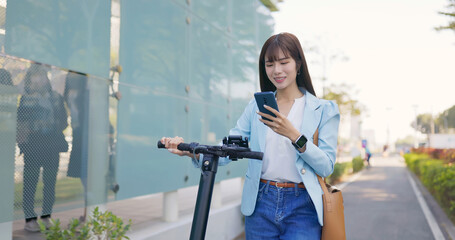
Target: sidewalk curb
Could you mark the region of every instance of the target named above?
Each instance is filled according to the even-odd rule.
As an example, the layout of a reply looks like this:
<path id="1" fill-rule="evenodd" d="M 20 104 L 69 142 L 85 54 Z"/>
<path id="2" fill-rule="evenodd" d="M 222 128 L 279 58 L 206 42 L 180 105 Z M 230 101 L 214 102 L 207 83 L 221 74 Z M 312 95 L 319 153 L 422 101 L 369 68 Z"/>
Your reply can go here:
<path id="1" fill-rule="evenodd" d="M 360 171 L 352 175 L 347 181 L 343 182 L 340 183 L 335 185 L 335 186 L 341 190 L 342 190 L 350 184 L 355 181 L 362 175 L 365 170 L 365 168 Z"/>
<path id="2" fill-rule="evenodd" d="M 420 181 L 417 176 L 406 167 L 407 172 L 409 173 L 409 177 L 415 182 L 417 187 L 420 191 L 424 200 L 427 204 L 430 210 L 433 214 L 437 223 L 439 226 L 444 236 L 448 239 L 455 240 L 455 227 L 454 225 L 443 210 L 438 203 L 431 194 L 426 188 Z"/>

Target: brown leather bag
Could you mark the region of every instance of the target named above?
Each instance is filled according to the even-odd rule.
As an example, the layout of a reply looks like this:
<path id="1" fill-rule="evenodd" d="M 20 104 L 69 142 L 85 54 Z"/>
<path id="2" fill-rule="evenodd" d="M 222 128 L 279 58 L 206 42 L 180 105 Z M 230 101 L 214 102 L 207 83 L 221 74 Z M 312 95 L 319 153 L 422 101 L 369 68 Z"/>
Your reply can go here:
<path id="1" fill-rule="evenodd" d="M 323 196 L 323 224 L 322 231 L 321 240 L 345 240 L 346 238 L 343 199 L 341 191 L 335 187 L 328 184 L 318 174 L 317 176 L 319 182 L 324 193 Z M 318 147 L 318 128 L 313 136 L 314 144 Z"/>

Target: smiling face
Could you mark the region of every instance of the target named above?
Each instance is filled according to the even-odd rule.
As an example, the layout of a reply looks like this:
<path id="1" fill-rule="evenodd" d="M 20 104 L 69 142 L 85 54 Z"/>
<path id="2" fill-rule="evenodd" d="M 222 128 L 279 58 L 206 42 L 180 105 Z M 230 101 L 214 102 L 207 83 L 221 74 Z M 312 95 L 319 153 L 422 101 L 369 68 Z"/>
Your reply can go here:
<path id="1" fill-rule="evenodd" d="M 267 76 L 272 83 L 276 88 L 278 90 L 282 90 L 287 88 L 290 86 L 297 85 L 296 81 L 297 73 L 297 66 L 295 61 L 290 55 L 286 56 L 282 50 L 278 48 L 277 53 L 273 54 L 273 53 L 266 52 L 265 56 L 265 68 Z"/>

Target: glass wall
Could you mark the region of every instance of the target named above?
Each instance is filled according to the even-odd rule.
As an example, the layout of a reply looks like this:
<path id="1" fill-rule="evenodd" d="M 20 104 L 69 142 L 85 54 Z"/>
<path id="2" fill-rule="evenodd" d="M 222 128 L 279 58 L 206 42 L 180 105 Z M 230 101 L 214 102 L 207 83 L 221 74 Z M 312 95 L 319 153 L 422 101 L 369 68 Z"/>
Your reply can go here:
<path id="1" fill-rule="evenodd" d="M 0 138 L 2 171 L 0 185 L 2 200 L 1 208 L 8 206 L 3 212 L 11 212 L 10 217 L 2 216 L 2 221 L 11 221 L 12 219 L 31 218 L 74 208 L 105 203 L 107 200 L 108 190 L 115 190 L 114 172 L 112 167 L 115 162 L 114 140 L 115 129 L 109 122 L 109 80 L 67 70 L 5 55 L 0 57 L 0 96 L 2 100 L 0 106 Z M 112 196 L 115 191 L 108 191 Z"/>
<path id="2" fill-rule="evenodd" d="M 118 139 L 118 160 L 117 177 L 120 187 L 117 197 L 121 199 L 158 192 L 167 191 L 198 184 L 200 171 L 194 168 L 190 160 L 174 156 L 156 147 L 157 141 L 163 136 L 181 136 L 188 142 L 199 142 L 205 144 L 217 144 L 227 135 L 258 87 L 257 60 L 262 43 L 273 33 L 273 21 L 268 10 L 257 0 L 204 1 L 162 0 L 152 1 L 121 1 L 120 64 L 124 70 L 120 77 L 120 90 L 124 98 L 119 102 Z M 218 169 L 217 181 L 244 175 L 247 161 L 240 161 Z M 164 184 L 149 184 L 159 182 Z"/>
<path id="3" fill-rule="evenodd" d="M 11 55 L 47 64 L 107 78 L 109 71 L 109 51 L 111 4 L 111 0 L 68 0 L 64 1 L 54 0 L 42 0 L 38 1 L 30 0 L 8 0 L 7 5 L 6 18 L 5 53 Z"/>
<path id="4" fill-rule="evenodd" d="M 152 193 L 163 192 L 198 184 L 200 171 L 194 168 L 189 159 L 174 156 L 156 147 L 157 141 L 163 136 L 183 136 L 186 141 L 217 145 L 233 126 L 258 87 L 257 59 L 261 45 L 273 33 L 273 21 L 269 11 L 257 0 L 230 0 L 226 1 L 192 0 L 139 0 L 135 1 L 103 0 L 64 1 L 0 0 L 0 143 L 0 193 L 0 223 L 105 203 L 110 200 L 125 199 Z M 240 161 L 218 169 L 217 180 L 244 176 L 247 161 Z"/>

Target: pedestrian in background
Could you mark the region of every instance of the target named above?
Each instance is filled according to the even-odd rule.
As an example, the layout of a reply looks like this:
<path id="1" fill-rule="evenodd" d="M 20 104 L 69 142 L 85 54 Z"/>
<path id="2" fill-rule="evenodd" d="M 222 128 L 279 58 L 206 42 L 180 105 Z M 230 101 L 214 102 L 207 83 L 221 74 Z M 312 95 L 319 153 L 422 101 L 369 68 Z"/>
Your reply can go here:
<path id="1" fill-rule="evenodd" d="M 28 231 L 35 232 L 40 231 L 37 221 L 38 216 L 35 211 L 35 195 L 41 168 L 43 169 L 42 175 L 43 183 L 43 198 L 41 218 L 45 225 L 49 226 L 53 207 L 55 200 L 55 187 L 59 164 L 59 153 L 68 151 L 68 145 L 63 134 L 63 130 L 67 127 L 67 115 L 62 96 L 53 91 L 46 70 L 40 65 L 32 65 L 27 72 L 24 78 L 24 93 L 21 98 L 17 113 L 17 142 L 24 160 L 23 181 L 23 209 L 25 216 L 26 223 L 24 228 Z"/>
<path id="2" fill-rule="evenodd" d="M 372 155 L 372 154 L 367 144 L 365 147 L 365 159 L 367 163 L 367 166 L 370 167 L 370 159 Z"/>
<path id="3" fill-rule="evenodd" d="M 249 160 L 242 197 L 241 211 L 245 216 L 245 231 L 247 239 L 320 239 L 323 222 L 323 215 L 322 190 L 316 176 L 327 177 L 333 172 L 336 156 L 338 129 L 340 118 L 338 107 L 334 102 L 317 98 L 312 83 L 300 42 L 295 36 L 289 33 L 282 33 L 272 36 L 267 40 L 262 48 L 259 59 L 259 71 L 261 91 L 274 91 L 278 106 L 279 112 L 270 107 L 265 108 L 274 113 L 276 117 L 259 112 L 255 99 L 251 100 L 238 120 L 235 128 L 230 130 L 230 135 L 241 135 L 250 139 L 250 147 L 252 151 L 264 151 L 263 161 Z M 191 153 L 177 150 L 177 145 L 185 141 L 180 137 L 162 137 L 161 142 L 173 153 L 193 157 Z M 319 130 L 318 145 L 313 144 L 313 134 Z M 229 159 L 220 159 L 220 165 L 228 164 Z M 273 121 L 267 121 L 260 118 L 265 117 Z"/>
<path id="4" fill-rule="evenodd" d="M 72 146 L 68 165 L 67 176 L 80 179 L 84 190 L 84 213 L 78 218 L 82 222 L 86 220 L 87 197 L 87 180 L 88 136 L 88 91 L 87 86 L 88 78 L 86 74 L 78 73 L 73 71 L 69 71 L 65 79 L 64 99 L 69 109 L 71 121 L 72 137 Z"/>
<path id="5" fill-rule="evenodd" d="M 0 85 L 14 86 L 13 85 L 13 83 L 11 75 L 8 71 L 2 68 L 0 68 Z"/>

